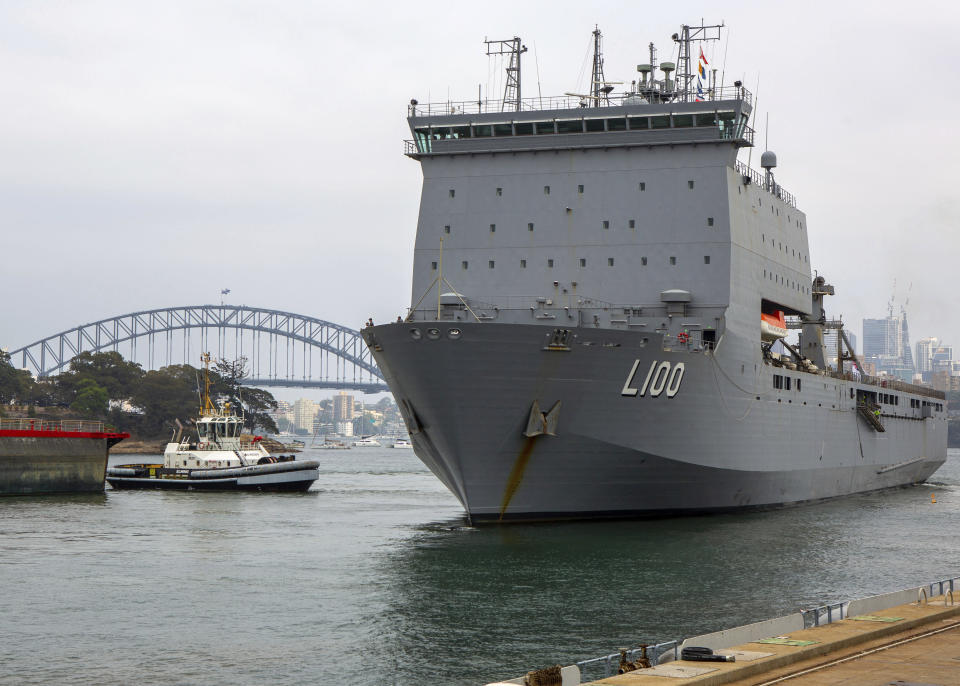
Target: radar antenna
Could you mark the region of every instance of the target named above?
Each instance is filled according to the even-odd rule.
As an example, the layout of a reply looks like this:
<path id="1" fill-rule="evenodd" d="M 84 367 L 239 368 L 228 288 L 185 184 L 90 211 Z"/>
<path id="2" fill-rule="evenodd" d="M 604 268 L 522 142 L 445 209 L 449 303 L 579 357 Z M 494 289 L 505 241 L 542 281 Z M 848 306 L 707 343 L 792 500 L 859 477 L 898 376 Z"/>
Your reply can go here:
<path id="1" fill-rule="evenodd" d="M 510 60 L 506 70 L 506 80 L 501 108 L 501 112 L 510 109 L 517 111 L 521 111 L 521 55 L 528 50 L 522 43 L 521 38 L 516 36 L 507 40 L 485 40 L 488 56 L 510 55 Z"/>

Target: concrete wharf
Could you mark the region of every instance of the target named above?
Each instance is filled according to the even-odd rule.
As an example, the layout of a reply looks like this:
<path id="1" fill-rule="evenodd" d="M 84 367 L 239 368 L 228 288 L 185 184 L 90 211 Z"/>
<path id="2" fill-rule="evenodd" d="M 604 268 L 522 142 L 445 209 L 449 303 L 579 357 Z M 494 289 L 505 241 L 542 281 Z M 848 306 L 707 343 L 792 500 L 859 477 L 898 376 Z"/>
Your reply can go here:
<path id="1" fill-rule="evenodd" d="M 943 588 L 938 596 L 936 584 L 852 601 L 691 638 L 669 650 L 668 654 L 653 652 L 653 667 L 635 669 L 594 681 L 581 681 L 578 666 L 563 667 L 562 673 L 532 672 L 521 678 L 496 683 L 500 684 L 621 686 L 770 686 L 782 684 L 789 686 L 862 685 L 879 686 L 960 686 L 960 589 Z M 669 660 L 671 654 L 679 658 L 683 647 L 700 646 L 711 648 L 715 654 L 734 656 L 735 662 Z"/>

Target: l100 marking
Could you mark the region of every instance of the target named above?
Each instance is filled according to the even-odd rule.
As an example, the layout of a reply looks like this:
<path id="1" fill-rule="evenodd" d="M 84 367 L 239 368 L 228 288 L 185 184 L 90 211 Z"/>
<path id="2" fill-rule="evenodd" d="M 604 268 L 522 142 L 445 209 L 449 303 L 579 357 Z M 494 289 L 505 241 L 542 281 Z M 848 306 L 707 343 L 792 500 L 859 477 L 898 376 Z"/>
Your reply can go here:
<path id="1" fill-rule="evenodd" d="M 642 385 L 639 389 L 633 386 L 640 362 L 638 358 L 632 366 L 621 392 L 621 396 L 632 397 L 643 397 L 649 391 L 650 397 L 658 397 L 665 390 L 668 398 L 674 397 L 679 390 L 684 375 L 685 365 L 682 361 L 672 365 L 670 361 L 652 361 Z"/>

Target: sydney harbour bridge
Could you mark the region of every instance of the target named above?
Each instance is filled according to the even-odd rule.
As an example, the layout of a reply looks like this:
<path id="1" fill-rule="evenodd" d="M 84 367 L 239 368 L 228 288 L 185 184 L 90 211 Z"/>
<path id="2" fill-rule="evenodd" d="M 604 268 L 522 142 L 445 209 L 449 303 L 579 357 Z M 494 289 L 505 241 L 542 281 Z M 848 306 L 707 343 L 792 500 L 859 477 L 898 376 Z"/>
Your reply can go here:
<path id="1" fill-rule="evenodd" d="M 74 327 L 10 352 L 11 363 L 40 377 L 53 375 L 68 369 L 72 358 L 80 353 L 114 351 L 150 370 L 174 364 L 198 364 L 202 352 L 209 352 L 215 357 L 230 361 L 246 356 L 248 377 L 243 380 L 246 385 L 360 390 L 370 393 L 388 390 L 380 372 L 358 331 L 321 319 L 277 310 L 220 304 L 173 307 L 130 313 Z"/>

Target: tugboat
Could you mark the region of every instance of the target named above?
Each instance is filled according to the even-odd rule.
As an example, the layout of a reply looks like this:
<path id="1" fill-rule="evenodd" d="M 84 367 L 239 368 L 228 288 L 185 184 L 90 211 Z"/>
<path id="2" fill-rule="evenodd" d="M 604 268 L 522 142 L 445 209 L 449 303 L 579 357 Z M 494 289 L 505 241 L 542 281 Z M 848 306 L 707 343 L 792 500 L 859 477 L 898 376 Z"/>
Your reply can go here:
<path id="1" fill-rule="evenodd" d="M 106 480 L 115 489 L 146 488 L 161 488 L 185 490 L 227 490 L 306 491 L 319 476 L 319 463 L 313 460 L 297 461 L 293 455 L 271 456 L 263 445 L 259 436 L 249 438 L 242 435 L 244 418 L 235 414 L 228 402 L 218 408 L 210 398 L 209 352 L 203 355 L 204 379 L 203 405 L 196 423 L 197 440 L 182 436 L 182 427 L 165 447 L 163 464 L 126 464 L 108 468 Z"/>

